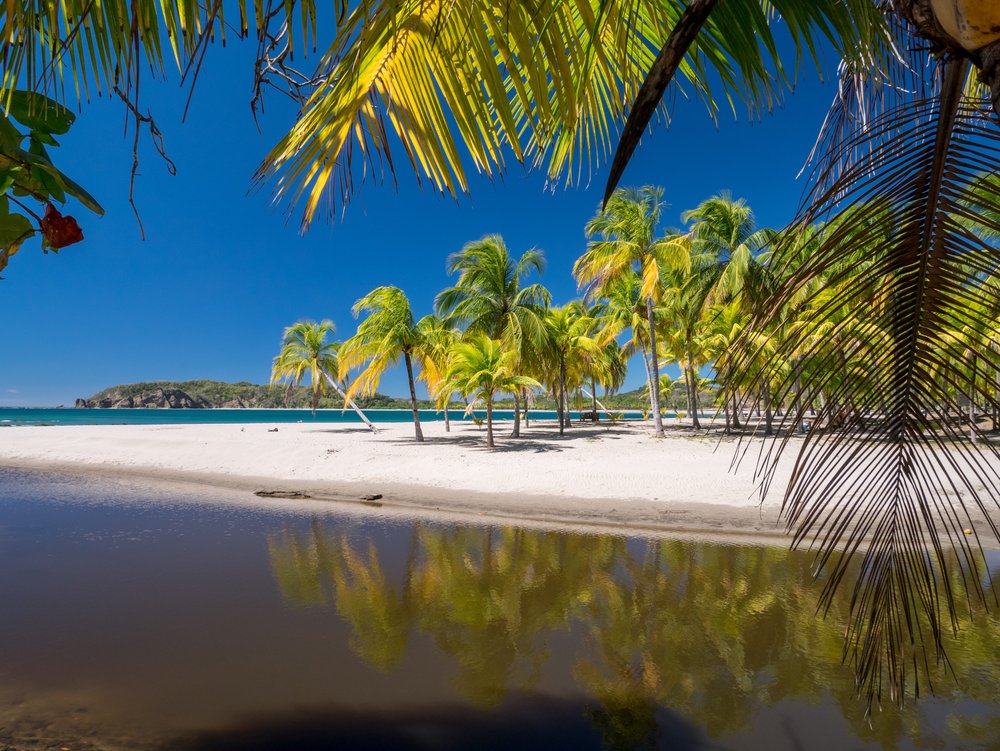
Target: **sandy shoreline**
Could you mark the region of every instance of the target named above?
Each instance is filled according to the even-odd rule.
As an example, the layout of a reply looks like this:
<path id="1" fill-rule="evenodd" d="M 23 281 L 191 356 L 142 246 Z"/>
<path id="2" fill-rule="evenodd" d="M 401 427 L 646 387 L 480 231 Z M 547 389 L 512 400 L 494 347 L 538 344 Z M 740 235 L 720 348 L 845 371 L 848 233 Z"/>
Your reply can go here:
<path id="1" fill-rule="evenodd" d="M 780 493 L 791 470 L 791 456 L 781 462 L 771 496 L 761 503 L 754 479 L 756 445 L 735 471 L 731 467 L 738 448 L 735 441 L 677 431 L 658 441 L 647 424 L 576 425 L 562 438 L 551 422 L 533 424 L 519 441 L 507 438 L 509 424 L 499 424 L 497 452 L 485 449 L 485 433 L 469 423 L 456 423 L 448 434 L 441 422 L 424 424 L 425 444 L 414 442 L 411 424 L 382 424 L 375 436 L 358 424 L 242 424 L 67 426 L 18 427 L 0 430 L 0 466 L 96 473 L 117 477 L 143 478 L 242 491 L 259 503 L 252 490 L 297 491 L 313 497 L 298 502 L 308 505 L 336 503 L 354 511 L 414 516 L 424 512 L 444 516 L 619 531 L 698 533 L 787 539 L 779 517 Z M 380 494 L 379 507 L 364 507 L 361 495 Z"/>

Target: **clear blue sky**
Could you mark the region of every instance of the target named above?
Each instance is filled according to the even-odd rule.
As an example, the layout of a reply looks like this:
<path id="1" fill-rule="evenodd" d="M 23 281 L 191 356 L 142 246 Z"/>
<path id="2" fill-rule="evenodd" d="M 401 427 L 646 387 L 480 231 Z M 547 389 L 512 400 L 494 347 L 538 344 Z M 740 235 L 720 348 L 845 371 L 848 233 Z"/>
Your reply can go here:
<path id="1" fill-rule="evenodd" d="M 143 243 L 127 200 L 132 141 L 123 135 L 124 115 L 121 105 L 104 97 L 83 106 L 73 129 L 53 155 L 60 167 L 97 197 L 108 213 L 98 219 L 76 204 L 65 209 L 79 218 L 87 239 L 56 254 L 42 255 L 36 242 L 12 259 L 0 284 L 0 406 L 67 405 L 108 385 L 138 381 L 205 379 L 266 382 L 283 327 L 301 318 L 333 318 L 343 339 L 354 332 L 351 303 L 377 285 L 396 284 L 406 291 L 418 316 L 430 311 L 434 295 L 446 284 L 445 258 L 469 240 L 500 232 L 516 254 L 531 246 L 543 249 L 549 266 L 542 280 L 560 303 L 577 295 L 569 269 L 584 247 L 583 225 L 595 210 L 606 175 L 606 164 L 595 171 L 592 185 L 545 192 L 543 175 L 515 168 L 499 182 L 475 181 L 471 198 L 451 199 L 418 187 L 411 172 L 400 171 L 398 193 L 389 185 L 365 185 L 338 225 L 315 224 L 307 236 L 299 236 L 297 217 L 288 222 L 266 193 L 247 195 L 254 168 L 292 118 L 292 111 L 273 95 L 258 134 L 249 112 L 252 45 L 234 44 L 211 49 L 185 124 L 180 121 L 186 93 L 175 74 L 166 82 L 143 82 L 144 102 L 157 119 L 179 174 L 171 178 L 146 140 L 136 192 L 148 238 Z M 781 226 L 792 217 L 804 186 L 795 179 L 835 91 L 808 73 L 780 112 L 755 123 L 724 117 L 716 130 L 700 103 L 677 99 L 671 128 L 658 128 L 636 153 L 622 184 L 662 184 L 670 205 L 665 222 L 678 225 L 680 213 L 725 188 L 749 200 L 763 226 Z M 403 396 L 406 376 L 397 369 L 387 374 L 379 391 Z M 640 386 L 644 379 L 641 366 L 631 367 L 626 389 Z"/>

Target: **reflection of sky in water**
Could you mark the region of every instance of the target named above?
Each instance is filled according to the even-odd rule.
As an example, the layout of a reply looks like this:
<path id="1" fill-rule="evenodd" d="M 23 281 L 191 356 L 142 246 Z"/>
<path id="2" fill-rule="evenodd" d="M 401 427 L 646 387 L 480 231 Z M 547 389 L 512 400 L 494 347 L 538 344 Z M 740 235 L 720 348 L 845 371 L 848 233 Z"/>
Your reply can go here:
<path id="1" fill-rule="evenodd" d="M 220 491 L 209 504 L 171 491 L 140 489 L 138 485 L 0 471 L 0 591 L 4 604 L 0 626 L 0 742 L 33 712 L 70 734 L 80 711 L 108 735 L 139 727 L 157 739 L 183 737 L 183 748 L 576 748 L 852 748 L 988 748 L 1000 732 L 997 618 L 980 614 L 948 649 L 958 681 L 933 668 L 935 695 L 875 713 L 870 728 L 854 695 L 851 669 L 840 664 L 845 591 L 826 622 L 814 615 L 818 588 L 809 578 L 809 558 L 780 549 L 396 522 L 328 512 L 315 518 L 294 504 L 266 501 L 247 508 L 235 504 L 245 496 Z"/>

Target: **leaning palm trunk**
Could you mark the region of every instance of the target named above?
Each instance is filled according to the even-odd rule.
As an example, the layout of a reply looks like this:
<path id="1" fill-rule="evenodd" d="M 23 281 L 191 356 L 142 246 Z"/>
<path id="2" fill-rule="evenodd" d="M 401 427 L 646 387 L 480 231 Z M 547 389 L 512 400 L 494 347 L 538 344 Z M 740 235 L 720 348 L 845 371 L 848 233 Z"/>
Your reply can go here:
<path id="1" fill-rule="evenodd" d="M 602 402 L 596 398 L 596 391 L 589 393 L 593 402 L 594 408 L 595 422 L 598 408 L 610 417 L 610 412 Z M 584 389 L 584 394 L 588 393 L 586 389 Z M 604 397 L 607 398 L 607 392 Z"/>
<path id="2" fill-rule="evenodd" d="M 648 296 L 646 301 L 647 315 L 650 339 L 650 362 L 651 366 L 650 381 L 650 397 L 654 423 L 654 436 L 659 437 L 664 437 L 664 431 L 660 409 L 659 388 L 659 376 L 653 303 L 652 297 Z"/>
<path id="3" fill-rule="evenodd" d="M 598 402 L 596 396 L 596 385 L 595 380 L 592 376 L 591 381 L 591 397 L 592 403 L 591 420 L 596 423 L 598 420 L 597 410 L 598 412 Z"/>
<path id="4" fill-rule="evenodd" d="M 366 426 L 374 432 L 378 432 L 376 428 L 352 399 L 349 399 L 346 394 L 328 373 L 323 372 L 323 375 L 329 384 L 341 397 L 344 401 L 346 407 L 352 408 Z"/>
<path id="5" fill-rule="evenodd" d="M 415 440 L 421 443 L 424 439 L 421 428 L 419 414 L 416 397 L 411 357 L 407 350 L 404 355 L 407 372 L 410 393 L 412 414 L 414 423 L 415 435 Z"/>

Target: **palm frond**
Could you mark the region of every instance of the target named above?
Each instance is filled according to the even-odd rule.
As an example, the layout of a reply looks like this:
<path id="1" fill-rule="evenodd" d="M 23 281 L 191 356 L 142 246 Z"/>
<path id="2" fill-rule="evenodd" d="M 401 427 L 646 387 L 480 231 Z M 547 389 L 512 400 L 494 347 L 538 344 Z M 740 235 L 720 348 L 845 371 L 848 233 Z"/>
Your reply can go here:
<path id="1" fill-rule="evenodd" d="M 499 4 L 467 0 L 427 3 L 420 0 L 380 0 L 358 4 L 345 20 L 318 65 L 315 88 L 294 127 L 274 147 L 256 173 L 257 184 L 273 181 L 275 198 L 303 208 L 302 224 L 307 227 L 324 205 L 331 212 L 336 202 L 346 202 L 362 181 L 396 172 L 391 150 L 400 146 L 419 179 L 426 179 L 435 189 L 453 196 L 468 190 L 470 170 L 491 176 L 504 172 L 508 157 L 546 170 L 550 180 L 583 181 L 584 171 L 607 159 L 628 107 L 672 31 L 680 26 L 687 6 L 679 0 L 521 0 Z M 791 66 L 829 42 L 843 56 L 867 61 L 878 54 L 884 24 L 876 4 L 866 0 L 726 0 L 688 39 L 674 62 L 678 91 L 701 98 L 714 119 L 723 103 L 735 110 L 739 102 L 753 115 L 773 109 L 792 84 Z M 780 54 L 773 27 L 782 22 L 793 42 L 792 55 Z"/>
<path id="2" fill-rule="evenodd" d="M 767 395 L 790 407 L 779 420 L 781 436 L 762 453 L 763 491 L 774 481 L 778 461 L 798 424 L 811 423 L 784 494 L 782 511 L 796 543 L 816 550 L 816 574 L 826 576 L 820 607 L 829 607 L 836 589 L 855 575 L 844 657 L 856 667 L 858 686 L 870 704 L 887 694 L 899 702 L 909 689 L 918 692 L 930 657 L 944 660 L 946 631 L 959 628 L 962 596 L 986 601 L 991 588 L 979 548 L 979 533 L 999 536 L 990 516 L 1000 498 L 1000 452 L 979 423 L 962 421 L 964 400 L 997 408 L 999 357 L 993 345 L 1000 306 L 992 278 L 1000 265 L 1000 251 L 962 223 L 970 218 L 989 231 L 999 230 L 996 194 L 974 190 L 981 172 L 994 170 L 1000 158 L 1000 133 L 982 127 L 986 102 L 963 98 L 966 64 L 952 61 L 943 66 L 938 95 L 930 99 L 896 91 L 896 104 L 831 144 L 798 220 L 774 246 L 771 267 L 782 281 L 776 293 L 757 312 L 733 360 L 734 370 L 765 385 Z M 809 243 L 799 242 L 804 227 L 852 206 L 867 206 L 875 220 L 866 222 L 855 212 L 848 220 L 830 221 Z M 965 593 L 956 591 L 948 574 L 949 550 L 955 549 Z M 806 307 L 796 326 L 780 328 L 789 305 Z M 814 418 L 808 412 L 819 394 L 823 402 Z M 818 277 L 826 280 L 819 292 L 813 284 Z M 858 259 L 848 273 L 844 259 Z"/>

